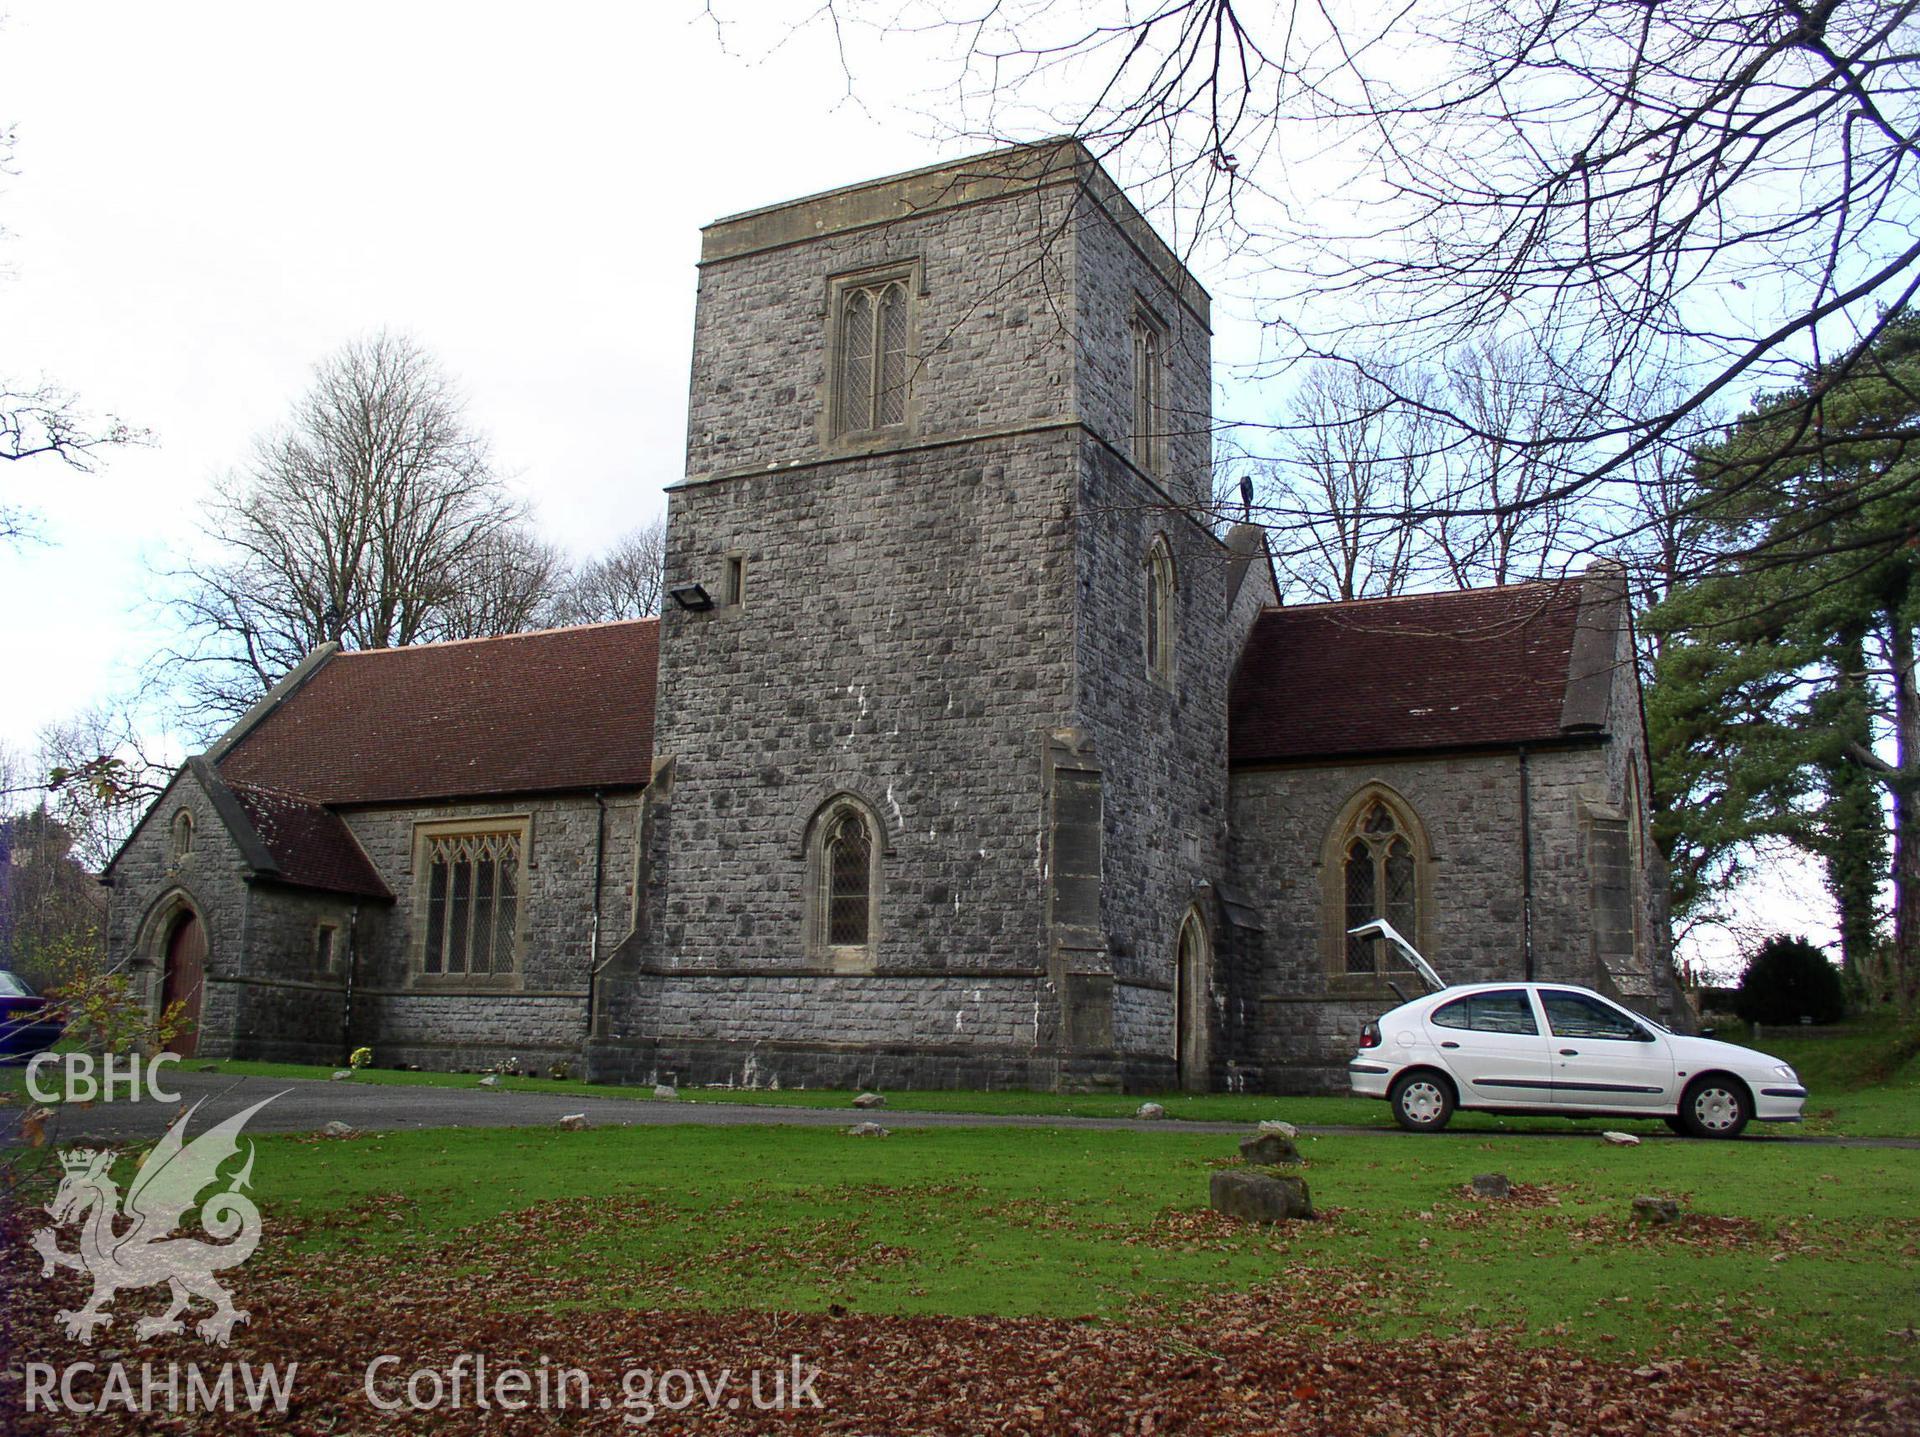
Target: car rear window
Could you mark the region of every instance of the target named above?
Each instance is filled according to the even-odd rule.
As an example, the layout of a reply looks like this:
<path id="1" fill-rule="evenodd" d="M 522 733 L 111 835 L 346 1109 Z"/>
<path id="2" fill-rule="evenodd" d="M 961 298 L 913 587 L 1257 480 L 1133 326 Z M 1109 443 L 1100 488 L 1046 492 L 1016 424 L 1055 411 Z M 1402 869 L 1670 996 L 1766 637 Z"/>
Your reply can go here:
<path id="1" fill-rule="evenodd" d="M 0 970 L 0 997 L 28 997 L 33 996 L 32 992 L 23 982 L 10 972 Z"/>
<path id="2" fill-rule="evenodd" d="M 1443 1005 L 1432 1013 L 1431 1021 L 1438 1026 L 1475 1031 L 1529 1035 L 1537 1035 L 1538 1029 L 1531 1004 L 1524 990 L 1509 990 L 1469 995 Z"/>

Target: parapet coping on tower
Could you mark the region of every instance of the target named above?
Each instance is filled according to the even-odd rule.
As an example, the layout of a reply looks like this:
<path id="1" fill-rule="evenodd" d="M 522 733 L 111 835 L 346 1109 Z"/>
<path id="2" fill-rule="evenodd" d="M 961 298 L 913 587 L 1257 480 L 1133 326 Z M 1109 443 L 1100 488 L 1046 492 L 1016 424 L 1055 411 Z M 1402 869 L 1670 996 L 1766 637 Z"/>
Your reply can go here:
<path id="1" fill-rule="evenodd" d="M 1017 146 L 844 187 L 719 219 L 702 229 L 702 266 L 841 234 L 1065 184 L 1079 184 L 1209 330 L 1210 296 L 1079 139 L 1062 139 Z"/>

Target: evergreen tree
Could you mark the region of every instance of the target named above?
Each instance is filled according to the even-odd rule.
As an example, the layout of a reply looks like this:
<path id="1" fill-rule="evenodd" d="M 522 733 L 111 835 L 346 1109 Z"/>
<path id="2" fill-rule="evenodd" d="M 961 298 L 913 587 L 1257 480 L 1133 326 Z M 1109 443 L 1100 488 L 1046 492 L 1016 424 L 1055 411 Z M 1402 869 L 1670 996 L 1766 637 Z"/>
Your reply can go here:
<path id="1" fill-rule="evenodd" d="M 1920 457 L 1901 436 L 1920 412 L 1920 318 L 1900 316 L 1872 350 L 1838 360 L 1850 377 L 1834 384 L 1835 369 L 1809 371 L 1800 387 L 1758 405 L 1700 458 L 1698 504 L 1737 561 L 1654 608 L 1646 621 L 1666 637 L 1648 707 L 1658 795 L 1667 817 L 1657 830 L 1675 867 L 1677 909 L 1697 906 L 1714 886 L 1734 876 L 1756 840 L 1783 836 L 1821 859 L 1838 912 L 1847 965 L 1857 977 L 1868 963 L 1878 931 L 1876 889 L 1890 877 L 1895 891 L 1892 994 L 1910 1006 L 1920 970 L 1920 706 L 1915 694 L 1914 629 L 1920 614 L 1920 579 L 1915 575 L 1920 523 L 1909 492 Z M 1875 743 L 1890 736 L 1895 758 L 1887 763 Z M 1890 552 L 1883 540 L 1898 531 L 1908 542 Z"/>

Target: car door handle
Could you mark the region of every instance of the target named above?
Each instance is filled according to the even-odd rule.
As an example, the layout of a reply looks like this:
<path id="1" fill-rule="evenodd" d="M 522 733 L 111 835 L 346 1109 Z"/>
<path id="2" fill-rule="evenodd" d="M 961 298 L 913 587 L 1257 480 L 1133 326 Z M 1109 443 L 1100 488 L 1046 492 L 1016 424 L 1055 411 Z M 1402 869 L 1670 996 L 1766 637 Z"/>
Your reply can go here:
<path id="1" fill-rule="evenodd" d="M 1460 1045 L 1457 1041 L 1447 1040 L 1441 1042 L 1439 1046 L 1444 1049 L 1458 1049 Z"/>
<path id="2" fill-rule="evenodd" d="M 1563 1048 L 1559 1050 L 1560 1056 L 1578 1056 L 1578 1050 L 1570 1048 Z"/>

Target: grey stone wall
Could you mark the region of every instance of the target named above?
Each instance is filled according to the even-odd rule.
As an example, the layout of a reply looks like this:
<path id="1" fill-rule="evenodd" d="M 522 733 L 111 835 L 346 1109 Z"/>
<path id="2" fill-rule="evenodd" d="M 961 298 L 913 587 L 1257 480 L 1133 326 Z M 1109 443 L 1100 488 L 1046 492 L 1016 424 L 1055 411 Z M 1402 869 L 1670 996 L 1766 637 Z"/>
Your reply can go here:
<path id="1" fill-rule="evenodd" d="M 656 793 L 657 864 L 639 941 L 621 952 L 610 984 L 596 1071 L 740 1081 L 787 1083 L 861 1071 L 862 1054 L 892 1054 L 927 1082 L 965 1070 L 976 1082 L 1112 1080 L 1135 1059 L 1170 1061 L 1170 947 L 1179 918 L 1223 859 L 1225 683 L 1231 666 L 1221 547 L 1086 429 L 1123 441 L 1130 426 L 1130 318 L 1144 300 L 1178 337 L 1165 389 L 1176 424 L 1169 465 L 1190 476 L 1206 467 L 1208 374 L 1204 323 L 1080 185 L 1068 182 L 744 253 L 738 223 L 701 270 L 686 483 L 670 493 L 667 581 L 720 591 L 728 555 L 747 559 L 745 605 L 664 616 L 656 752 L 673 763 L 671 799 Z M 837 438 L 828 423 L 831 277 L 891 264 L 912 266 L 917 347 L 911 424 L 883 438 Z M 822 803 L 842 790 L 862 799 L 886 829 L 871 974 L 840 975 L 808 944 L 804 833 Z M 1145 541 L 1164 528 L 1177 554 L 1183 671 L 1173 693 L 1147 690 L 1142 636 Z M 1067 855 L 1053 767 L 1062 743 L 1090 757 L 1098 840 Z M 1091 862 L 1092 919 L 1061 911 L 1060 864 Z M 744 224 L 757 235 L 785 233 L 773 214 Z M 833 204 L 840 220 L 868 201 L 853 194 Z M 1149 740 L 1163 710 L 1180 731 Z"/>
<path id="2" fill-rule="evenodd" d="M 108 922 L 110 953 L 130 956 L 151 1005 L 160 1003 L 162 934 L 154 911 L 184 893 L 205 924 L 209 948 L 199 1054 L 332 1064 L 363 1043 L 383 1066 L 479 1068 L 515 1055 L 531 1066 L 577 1057 L 586 1037 L 588 956 L 593 943 L 594 801 L 590 795 L 357 811 L 346 818 L 397 900 L 392 904 L 249 880 L 240 856 L 199 784 L 184 771 L 114 867 Z M 414 829 L 419 822 L 481 819 L 524 815 L 532 823 L 521 896 L 525 912 L 520 970 L 510 979 L 481 982 L 423 979 L 415 962 Z M 640 866 L 636 849 L 637 798 L 629 793 L 608 796 L 600 939 L 602 958 L 609 957 L 632 929 Z M 170 823 L 183 804 L 196 814 L 196 851 L 181 864 L 171 861 Z M 336 960 L 331 972 L 317 968 L 316 930 L 324 923 L 336 927 Z"/>
<path id="3" fill-rule="evenodd" d="M 162 994 L 164 947 L 178 905 L 183 902 L 200 916 L 207 939 L 206 982 L 197 1034 L 198 1052 L 212 1058 L 229 1053 L 237 1021 L 238 995 L 226 980 L 241 971 L 242 935 L 250 897 L 246 866 L 199 782 L 183 768 L 149 811 L 146 818 L 112 864 L 105 930 L 109 963 L 125 965 L 154 1016 L 158 1016 Z M 176 814 L 183 808 L 194 816 L 193 852 L 176 861 L 170 832 Z"/>
<path id="4" fill-rule="evenodd" d="M 847 452 L 849 445 L 831 440 L 828 423 L 829 278 L 846 272 L 897 263 L 915 267 L 913 374 L 914 437 L 951 436 L 1067 420 L 1072 414 L 1073 234 L 1066 222 L 1075 190 L 1058 186 L 704 264 L 700 271 L 688 427 L 687 473 L 694 476 L 762 469 Z"/>
<path id="5" fill-rule="evenodd" d="M 1091 737 L 1091 752 L 1101 771 L 1104 822 L 1101 921 L 1115 985 L 1113 1043 L 1117 1050 L 1172 1060 L 1174 1041 L 1172 989 L 1178 933 L 1184 915 L 1224 873 L 1227 808 L 1225 765 L 1227 690 L 1237 653 L 1226 598 L 1227 552 L 1213 535 L 1173 506 L 1112 450 L 1090 437 L 1082 446 L 1078 514 L 1075 724 Z M 1171 684 L 1150 672 L 1145 653 L 1146 554 L 1156 535 L 1167 541 L 1175 564 L 1173 672 Z"/>
<path id="6" fill-rule="evenodd" d="M 1233 773 L 1231 851 L 1234 879 L 1256 908 L 1261 932 L 1237 935 L 1225 967 L 1230 987 L 1228 1025 L 1232 1084 L 1277 1090 L 1338 1089 L 1360 1026 L 1400 1000 L 1384 983 L 1330 973 L 1322 849 L 1346 801 L 1370 781 L 1386 784 L 1408 804 L 1424 826 L 1433 854 L 1424 951 L 1446 981 L 1464 983 L 1524 977 L 1519 755 L 1509 752 L 1242 770 Z M 1610 741 L 1529 754 L 1535 977 L 1603 987 L 1605 974 L 1595 955 L 1594 872 L 1591 813 L 1620 799 L 1610 792 Z M 1411 976 L 1398 982 L 1409 998 L 1421 990 Z"/>
<path id="7" fill-rule="evenodd" d="M 610 976 L 608 1032 L 629 1041 L 706 1036 L 711 987 L 682 973 L 724 972 L 746 997 L 721 1009 L 740 1041 L 918 1044 L 928 1022 L 963 1045 L 1032 1045 L 1050 1046 L 1057 1014 L 1042 965 L 1042 786 L 1045 733 L 1065 714 L 1072 657 L 1061 601 L 1073 588 L 1064 492 L 1074 453 L 1066 431 L 1045 431 L 682 488 L 671 494 L 668 582 L 710 579 L 722 553 L 746 552 L 749 596 L 741 608 L 665 615 L 655 749 L 673 762 L 671 798 L 655 806 L 658 862 L 646 912 L 647 941 Z M 827 799 L 844 790 L 863 800 L 885 829 L 873 965 L 880 975 L 955 975 L 982 988 L 932 984 L 921 998 L 865 979 L 836 985 L 816 975 L 830 973 L 806 942 L 806 825 Z M 725 1081 L 740 1070 L 731 1060 L 700 1080 Z"/>
<path id="8" fill-rule="evenodd" d="M 411 1063 L 430 1068 L 478 1069 L 514 1056 L 530 1067 L 577 1059 L 586 1039 L 589 959 L 595 941 L 593 900 L 597 807 L 592 795 L 572 795 L 346 811 L 348 824 L 396 897 L 391 909 L 366 915 L 360 930 L 353 1021 L 354 1041 L 371 1046 L 380 1065 Z M 417 952 L 420 916 L 414 857 L 417 825 L 447 821 L 480 823 L 500 819 L 526 819 L 530 825 L 520 898 L 524 910 L 519 968 L 511 980 L 442 977 L 421 973 Z M 599 942 L 601 962 L 609 959 L 633 927 L 636 885 L 642 873 L 636 848 L 640 807 L 637 794 L 606 794 Z"/>
<path id="9" fill-rule="evenodd" d="M 1162 371 L 1166 462 L 1159 485 L 1179 503 L 1190 506 L 1210 496 L 1212 456 L 1211 401 L 1211 336 L 1197 285 L 1178 295 L 1104 200 L 1085 189 L 1076 195 L 1074 311 L 1078 336 L 1074 354 L 1074 399 L 1078 417 L 1122 453 L 1129 453 L 1133 419 L 1132 320 L 1141 309 L 1161 322 L 1167 342 Z"/>

